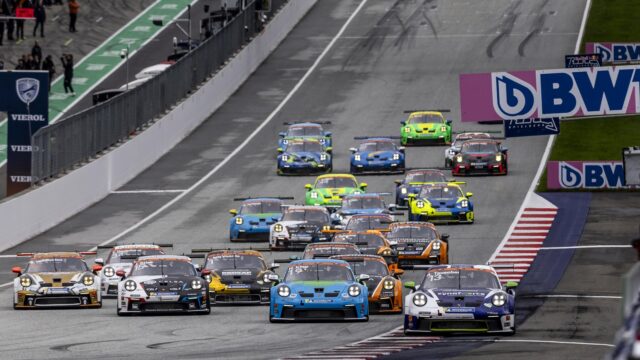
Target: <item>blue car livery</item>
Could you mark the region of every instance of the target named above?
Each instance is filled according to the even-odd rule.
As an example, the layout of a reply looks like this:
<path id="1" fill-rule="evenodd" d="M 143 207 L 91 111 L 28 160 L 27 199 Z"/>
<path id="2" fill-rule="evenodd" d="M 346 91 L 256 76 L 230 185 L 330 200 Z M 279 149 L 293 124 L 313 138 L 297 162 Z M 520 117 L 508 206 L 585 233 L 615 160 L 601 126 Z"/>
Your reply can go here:
<path id="1" fill-rule="evenodd" d="M 364 194 L 354 194 L 346 196 L 342 199 L 342 205 L 336 212 L 332 213 L 331 217 L 333 225 L 346 225 L 350 217 L 354 215 L 372 215 L 376 214 L 389 213 L 381 194 L 371 193 L 366 193 Z"/>
<path id="2" fill-rule="evenodd" d="M 455 182 L 455 180 L 447 177 L 443 171 L 435 169 L 413 169 L 406 172 L 405 179 L 399 180 L 395 180 L 396 186 L 396 205 L 399 207 L 407 207 L 409 202 L 408 195 L 411 194 L 418 194 L 422 186 L 426 184 L 441 183 L 448 183 L 453 182 L 457 184 L 464 184 L 464 182 Z"/>
<path id="3" fill-rule="evenodd" d="M 230 241 L 262 241 L 266 242 L 269 240 L 270 226 L 281 220 L 282 214 L 283 200 L 288 199 L 294 199 L 291 197 L 281 197 L 277 198 L 264 198 L 234 199 L 242 202 L 239 210 L 233 209 L 229 212 L 234 216 L 229 220 L 230 236 Z"/>
<path id="4" fill-rule="evenodd" d="M 278 175 L 290 175 L 301 174 L 306 175 L 310 174 L 327 173 L 331 172 L 332 168 L 332 164 L 331 147 L 326 148 L 315 139 L 306 139 L 302 140 L 292 140 L 278 149 L 279 154 L 277 158 L 277 171 Z"/>
<path id="5" fill-rule="evenodd" d="M 270 306 L 270 322 L 291 321 L 346 320 L 344 321 L 368 321 L 369 317 L 368 290 L 364 283 L 370 278 L 366 275 L 355 276 L 348 262 L 340 260 L 326 259 L 317 259 L 313 260 L 300 260 L 291 262 L 281 283 L 272 288 Z"/>
<path id="6" fill-rule="evenodd" d="M 298 122 L 296 123 L 283 123 L 289 127 L 286 131 L 279 133 L 278 147 L 283 147 L 288 144 L 289 141 L 294 140 L 314 139 L 321 143 L 325 148 L 332 146 L 332 133 L 323 129 L 322 124 L 330 124 L 330 122 Z"/>
<path id="7" fill-rule="evenodd" d="M 405 169 L 405 152 L 404 147 L 396 145 L 392 138 L 376 137 L 357 137 L 354 139 L 366 139 L 356 148 L 351 148 L 350 172 L 353 174 L 372 173 L 404 173 Z"/>

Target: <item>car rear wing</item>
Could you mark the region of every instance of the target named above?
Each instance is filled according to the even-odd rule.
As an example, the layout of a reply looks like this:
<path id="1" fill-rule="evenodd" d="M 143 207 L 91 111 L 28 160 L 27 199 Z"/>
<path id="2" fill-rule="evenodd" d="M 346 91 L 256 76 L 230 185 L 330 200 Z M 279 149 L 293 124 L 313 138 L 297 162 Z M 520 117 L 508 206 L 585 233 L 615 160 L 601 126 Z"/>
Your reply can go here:
<path id="1" fill-rule="evenodd" d="M 131 244 L 115 244 L 99 245 L 98 244 L 97 249 L 111 249 L 117 247 L 115 246 L 130 245 L 153 245 L 161 247 L 173 248 L 173 244 L 163 243 L 159 243 L 141 244 L 137 244 L 133 243 Z"/>
<path id="2" fill-rule="evenodd" d="M 328 125 L 332 124 L 331 121 L 294 121 L 292 122 L 283 122 L 283 125 L 287 125 L 286 126 L 299 124 L 310 123 L 321 125 Z"/>
<path id="3" fill-rule="evenodd" d="M 408 110 L 403 110 L 403 113 L 425 112 L 429 111 L 434 112 L 448 113 L 452 111 L 449 109 L 410 109 Z"/>
<path id="4" fill-rule="evenodd" d="M 441 167 L 429 167 L 427 168 L 421 167 L 415 168 L 417 167 L 406 167 L 405 169 L 406 171 L 421 170 L 427 171 L 434 170 L 442 170 L 451 171 L 451 168 Z"/>
<path id="5" fill-rule="evenodd" d="M 32 257 L 36 254 L 41 252 L 19 252 L 15 254 L 17 255 L 15 256 L 22 257 Z M 97 255 L 97 252 L 95 251 L 70 251 L 76 253 L 83 256 L 96 255 Z"/>
<path id="6" fill-rule="evenodd" d="M 294 200 L 294 197 L 288 196 L 261 196 L 259 197 L 244 197 L 234 198 L 233 201 L 243 201 L 255 199 L 269 199 L 288 200 Z"/>
<path id="7" fill-rule="evenodd" d="M 454 131 L 451 133 L 458 135 L 468 133 L 478 133 L 499 134 L 503 135 L 503 131 L 497 130 L 466 130 L 462 131 Z M 490 140 L 491 139 L 496 140 L 503 140 L 507 138 L 503 136 L 491 136 Z M 468 139 L 471 140 L 476 140 L 474 139 Z"/>
<path id="8" fill-rule="evenodd" d="M 329 257 L 331 259 L 338 260 L 342 260 L 348 262 L 363 262 L 366 260 L 363 258 L 350 259 L 346 259 L 343 257 L 357 256 L 359 255 L 334 255 Z"/>

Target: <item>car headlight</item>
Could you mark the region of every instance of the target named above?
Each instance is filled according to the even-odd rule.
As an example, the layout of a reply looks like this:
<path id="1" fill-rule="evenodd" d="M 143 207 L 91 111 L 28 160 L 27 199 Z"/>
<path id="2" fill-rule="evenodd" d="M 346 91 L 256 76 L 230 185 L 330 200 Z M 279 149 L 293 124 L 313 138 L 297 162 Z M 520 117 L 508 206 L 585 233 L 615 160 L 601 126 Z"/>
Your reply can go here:
<path id="1" fill-rule="evenodd" d="M 311 192 L 310 197 L 313 199 L 317 199 L 318 197 L 318 193 L 316 192 Z"/>
<path id="2" fill-rule="evenodd" d="M 115 270 L 111 267 L 105 267 L 103 271 L 104 276 L 107 277 L 111 277 L 115 276 Z"/>
<path id="3" fill-rule="evenodd" d="M 243 218 L 241 217 L 236 217 L 235 222 L 238 225 L 242 225 L 243 223 Z"/>
<path id="4" fill-rule="evenodd" d="M 447 131 L 447 127 L 445 126 L 441 126 L 441 132 L 446 132 Z"/>
<path id="5" fill-rule="evenodd" d="M 359 154 L 355 154 L 354 157 L 355 161 L 361 161 L 361 155 Z"/>
<path id="6" fill-rule="evenodd" d="M 84 275 L 82 279 L 82 283 L 86 286 L 90 286 L 94 284 L 94 277 L 91 275 Z"/>
<path id="7" fill-rule="evenodd" d="M 407 194 L 407 188 L 404 187 L 400 189 L 401 194 L 403 194 L 403 195 Z"/>
<path id="8" fill-rule="evenodd" d="M 463 157 L 462 155 L 458 155 L 457 157 L 456 155 L 456 161 L 460 163 L 463 162 Z"/>
<path id="9" fill-rule="evenodd" d="M 385 280 L 383 284 L 383 286 L 385 290 L 392 290 L 394 287 L 394 281 L 390 280 Z"/>
<path id="10" fill-rule="evenodd" d="M 468 204 L 468 200 L 463 200 L 460 202 L 460 206 L 464 208 L 468 207 L 469 203 Z"/>
<path id="11" fill-rule="evenodd" d="M 411 131 L 411 127 L 408 126 L 404 128 L 404 132 L 406 133 L 410 133 Z"/>
<path id="12" fill-rule="evenodd" d="M 20 283 L 22 287 L 27 287 L 31 286 L 33 282 L 31 278 L 32 277 L 26 276 L 22 276 L 20 279 Z"/>
<path id="13" fill-rule="evenodd" d="M 284 139 L 283 141 L 282 139 L 282 144 L 286 144 L 284 145 L 288 144 L 288 140 Z"/>
<path id="14" fill-rule="evenodd" d="M 419 208 L 423 208 L 425 207 L 425 203 L 422 201 L 420 200 L 416 202 L 416 206 Z"/>
<path id="15" fill-rule="evenodd" d="M 393 160 L 399 160 L 400 156 L 400 154 L 396 153 L 394 153 L 393 156 Z"/>
<path id="16" fill-rule="evenodd" d="M 191 283 L 191 285 L 192 289 L 196 290 L 200 290 L 203 286 L 202 282 L 199 280 L 193 280 Z"/>
<path id="17" fill-rule="evenodd" d="M 439 241 L 434 241 L 432 245 L 432 250 L 440 250 L 441 246 L 441 242 Z"/>
<path id="18" fill-rule="evenodd" d="M 282 232 L 284 229 L 283 225 L 279 223 L 278 223 L 274 225 L 274 231 L 277 232 Z"/>
<path id="19" fill-rule="evenodd" d="M 413 295 L 413 303 L 417 306 L 421 307 L 427 304 L 427 298 L 425 294 L 420 293 Z"/>
<path id="20" fill-rule="evenodd" d="M 361 292 L 360 287 L 356 285 L 350 285 L 348 289 L 348 294 L 353 297 L 359 296 Z"/>
<path id="21" fill-rule="evenodd" d="M 383 249 L 382 255 L 385 256 L 390 256 L 392 255 L 392 251 L 389 249 L 385 249 L 384 251 Z"/>
<path id="22" fill-rule="evenodd" d="M 282 155 L 282 161 L 287 161 L 289 160 L 289 156 L 287 155 Z"/>
<path id="23" fill-rule="evenodd" d="M 212 279 L 212 276 L 209 274 L 208 274 L 204 276 L 205 281 L 209 283 L 211 283 Z"/>
<path id="24" fill-rule="evenodd" d="M 130 292 L 136 290 L 137 286 L 136 282 L 132 280 L 127 280 L 124 285 L 125 290 L 130 291 Z"/>
<path id="25" fill-rule="evenodd" d="M 507 298 L 506 294 L 502 293 L 498 293 L 492 296 L 492 304 L 497 307 L 499 307 L 503 306 L 506 302 Z"/>
<path id="26" fill-rule="evenodd" d="M 321 154 L 320 159 L 320 160 L 324 161 L 327 160 L 328 157 L 327 154 Z"/>
<path id="27" fill-rule="evenodd" d="M 278 289 L 278 294 L 282 297 L 288 297 L 291 293 L 290 288 L 287 286 L 280 286 Z"/>
<path id="28" fill-rule="evenodd" d="M 502 160 L 502 154 L 497 154 L 496 156 L 496 160 L 497 162 L 501 162 Z"/>

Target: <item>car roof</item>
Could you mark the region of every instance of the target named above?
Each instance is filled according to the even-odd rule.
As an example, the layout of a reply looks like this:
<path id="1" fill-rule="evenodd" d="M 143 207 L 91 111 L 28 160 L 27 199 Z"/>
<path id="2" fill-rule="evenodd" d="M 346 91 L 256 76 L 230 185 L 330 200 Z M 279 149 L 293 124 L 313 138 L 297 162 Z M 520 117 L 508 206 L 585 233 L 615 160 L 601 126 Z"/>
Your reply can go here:
<path id="1" fill-rule="evenodd" d="M 355 244 L 344 242 L 325 242 L 321 243 L 312 243 L 307 245 L 305 250 L 308 249 L 321 248 L 325 247 L 332 248 L 355 248 L 356 246 Z"/>
<path id="2" fill-rule="evenodd" d="M 327 213 L 329 211 L 325 208 L 320 206 L 308 205 L 290 205 L 285 208 L 285 211 L 294 210 L 310 210 L 321 211 Z"/>
<path id="3" fill-rule="evenodd" d="M 304 122 L 300 123 L 297 123 L 289 125 L 289 128 L 298 127 L 315 127 L 322 128 L 322 126 L 320 124 L 312 122 Z"/>
<path id="4" fill-rule="evenodd" d="M 484 271 L 491 272 L 496 275 L 495 269 L 488 265 L 466 264 L 448 264 L 446 265 L 440 265 L 426 271 L 443 270 L 458 270 L 460 269 L 472 271 Z"/>
<path id="5" fill-rule="evenodd" d="M 262 258 L 264 258 L 262 254 L 258 251 L 249 249 L 227 249 L 225 250 L 216 250 L 209 252 L 206 256 L 207 258 L 215 256 L 220 256 L 241 255 L 245 255 L 256 256 Z"/>
<path id="6" fill-rule="evenodd" d="M 463 144 L 463 145 L 475 143 L 485 143 L 500 144 L 500 141 L 499 141 L 495 139 L 470 139 L 465 141 Z"/>
<path id="7" fill-rule="evenodd" d="M 428 222 L 416 221 L 408 221 L 404 222 L 395 222 L 391 224 L 390 223 L 390 228 L 393 227 L 400 227 L 413 226 L 426 227 L 434 229 L 436 228 L 434 224 Z"/>
<path id="8" fill-rule="evenodd" d="M 59 258 L 77 258 L 82 259 L 83 257 L 79 253 L 75 252 L 49 252 L 47 253 L 35 253 L 32 257 L 32 259 L 38 259 Z"/>
<path id="9" fill-rule="evenodd" d="M 137 258 L 137 261 L 162 260 L 186 261 L 191 262 L 191 258 L 187 256 L 175 255 L 150 255 L 148 256 L 142 256 Z"/>

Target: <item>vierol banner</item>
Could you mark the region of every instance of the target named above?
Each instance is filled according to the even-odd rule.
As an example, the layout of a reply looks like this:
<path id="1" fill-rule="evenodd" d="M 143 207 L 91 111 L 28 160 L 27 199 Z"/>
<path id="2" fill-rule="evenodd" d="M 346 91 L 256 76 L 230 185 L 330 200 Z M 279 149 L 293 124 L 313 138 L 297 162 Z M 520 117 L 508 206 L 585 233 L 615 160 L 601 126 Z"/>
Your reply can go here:
<path id="1" fill-rule="evenodd" d="M 560 119 L 556 117 L 557 118 L 541 119 L 528 119 L 508 120 L 504 120 L 504 134 L 505 138 L 516 137 L 550 135 L 560 134 Z"/>
<path id="2" fill-rule="evenodd" d="M 620 64 L 636 62 L 640 62 L 640 43 L 615 43 L 608 42 L 604 43 L 586 43 L 585 48 L 587 53 L 594 53 L 602 55 L 602 62 L 607 63 Z"/>
<path id="3" fill-rule="evenodd" d="M 0 71 L 0 111 L 6 111 L 8 116 L 7 147 L 7 197 L 28 188 L 31 184 L 31 156 L 32 152 L 31 137 L 37 130 L 48 124 L 48 86 L 49 76 L 47 71 Z"/>
<path id="4" fill-rule="evenodd" d="M 631 114 L 640 114 L 640 65 L 628 65 L 627 66 L 540 70 L 513 72 L 501 72 L 460 75 L 461 118 L 463 122 L 472 122 L 534 118 L 574 117 Z"/>

